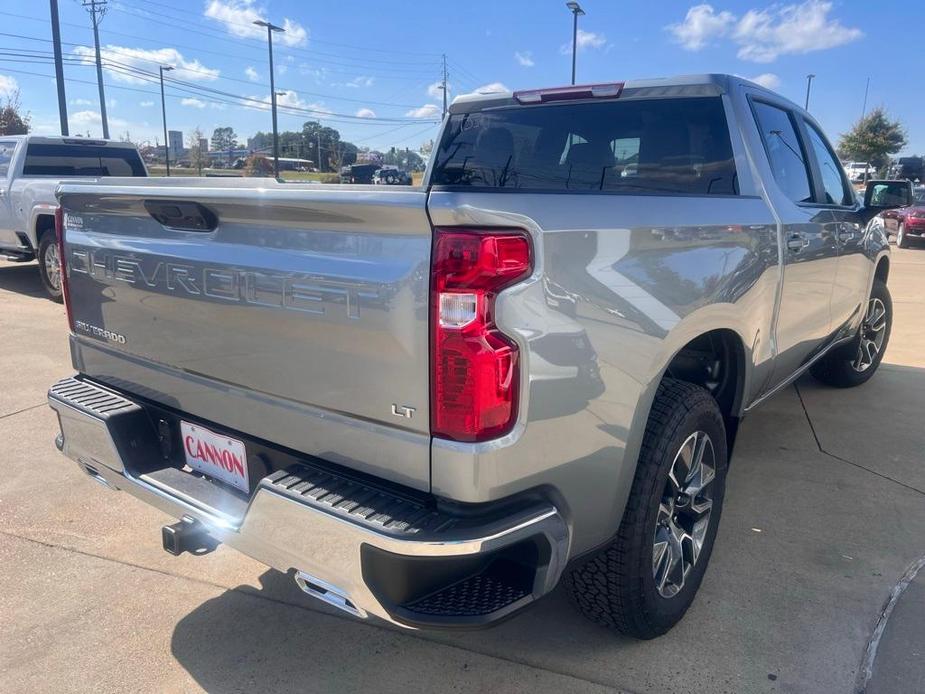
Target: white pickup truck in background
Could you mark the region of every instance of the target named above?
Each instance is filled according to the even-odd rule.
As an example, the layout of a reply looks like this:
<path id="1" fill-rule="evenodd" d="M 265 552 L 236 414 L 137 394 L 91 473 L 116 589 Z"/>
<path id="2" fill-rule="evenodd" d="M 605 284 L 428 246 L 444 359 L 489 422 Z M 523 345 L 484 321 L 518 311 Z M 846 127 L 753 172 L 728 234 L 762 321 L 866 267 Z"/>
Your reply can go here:
<path id="1" fill-rule="evenodd" d="M 0 136 L 0 256 L 12 261 L 25 262 L 37 259 L 43 284 L 49 296 L 56 301 L 61 301 L 60 269 L 54 229 L 55 192 L 60 180 L 117 176 L 144 177 L 148 174 L 135 145 L 123 142 L 54 136 L 15 136 Z"/>

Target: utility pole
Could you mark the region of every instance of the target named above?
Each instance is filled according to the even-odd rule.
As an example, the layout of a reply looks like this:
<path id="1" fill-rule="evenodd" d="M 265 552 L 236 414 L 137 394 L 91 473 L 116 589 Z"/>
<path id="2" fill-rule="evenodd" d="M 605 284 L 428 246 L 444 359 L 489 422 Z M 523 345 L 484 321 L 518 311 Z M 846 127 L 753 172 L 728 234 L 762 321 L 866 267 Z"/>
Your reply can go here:
<path id="1" fill-rule="evenodd" d="M 804 109 L 808 111 L 810 96 L 812 80 L 814 79 L 816 75 L 811 73 L 807 75 L 807 85 Z"/>
<path id="2" fill-rule="evenodd" d="M 565 6 L 573 13 L 573 36 L 572 59 L 571 82 L 573 86 L 576 82 L 576 67 L 577 45 L 578 16 L 586 14 L 577 1 L 568 1 Z"/>
<path id="3" fill-rule="evenodd" d="M 58 5 L 57 0 L 50 0 L 50 8 L 55 66 L 57 93 L 61 135 L 68 136 L 69 134 L 62 55 L 59 20 Z"/>
<path id="4" fill-rule="evenodd" d="M 100 107 L 103 135 L 104 139 L 110 139 L 103 80 L 98 27 L 101 20 L 106 13 L 107 0 L 83 0 L 83 5 L 91 15 L 94 35 L 96 64 L 100 103 Z"/>
<path id="5" fill-rule="evenodd" d="M 447 112 L 447 103 L 448 99 L 447 92 L 447 77 L 448 79 L 447 67 L 446 54 L 443 54 L 442 59 L 442 81 L 441 88 L 443 99 L 442 117 L 445 119 Z"/>
<path id="6" fill-rule="evenodd" d="M 862 110 L 862 114 L 861 118 L 864 118 L 866 114 L 866 106 L 868 98 L 869 89 L 870 83 L 870 77 L 867 77 L 865 90 Z"/>
<path id="7" fill-rule="evenodd" d="M 159 66 L 162 112 L 163 128 L 165 139 L 165 153 L 166 175 L 170 177 L 169 150 L 169 143 L 166 119 L 165 94 L 164 91 L 164 72 L 173 70 L 173 66 Z"/>
<path id="8" fill-rule="evenodd" d="M 321 146 L 320 135 L 320 129 L 316 133 L 317 152 L 318 160 L 318 165 L 319 171 L 323 171 L 322 162 Z"/>
<path id="9" fill-rule="evenodd" d="M 267 30 L 269 53 L 269 62 L 270 80 L 273 140 L 274 175 L 278 179 L 280 175 L 279 168 L 278 136 L 277 113 L 277 97 L 275 89 L 275 82 L 273 56 L 273 46 L 272 37 L 274 32 L 283 32 L 285 29 L 263 20 L 255 20 L 253 23 L 258 26 L 265 27 Z"/>

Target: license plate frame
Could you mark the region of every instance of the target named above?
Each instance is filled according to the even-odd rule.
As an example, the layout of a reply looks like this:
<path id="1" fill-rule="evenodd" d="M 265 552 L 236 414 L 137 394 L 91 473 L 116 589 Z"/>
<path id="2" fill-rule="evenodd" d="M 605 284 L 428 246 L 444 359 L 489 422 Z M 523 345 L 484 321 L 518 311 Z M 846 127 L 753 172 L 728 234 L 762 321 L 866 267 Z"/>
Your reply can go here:
<path id="1" fill-rule="evenodd" d="M 246 494 L 250 493 L 250 485 L 245 445 L 243 441 L 200 425 L 180 419 L 180 436 L 186 464 L 191 468 L 211 479 L 220 481 Z"/>

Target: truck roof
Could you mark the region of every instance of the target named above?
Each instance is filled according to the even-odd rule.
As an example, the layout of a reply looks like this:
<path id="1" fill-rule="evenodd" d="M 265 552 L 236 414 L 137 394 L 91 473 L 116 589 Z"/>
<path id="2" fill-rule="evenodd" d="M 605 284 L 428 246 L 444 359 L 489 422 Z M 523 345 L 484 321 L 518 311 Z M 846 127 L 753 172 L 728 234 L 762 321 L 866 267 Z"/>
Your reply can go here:
<path id="1" fill-rule="evenodd" d="M 740 76 L 728 74 L 695 74 L 658 78 L 649 78 L 624 81 L 621 98 L 633 97 L 680 96 L 716 96 L 726 93 L 735 86 L 744 86 L 780 96 L 771 90 Z M 514 98 L 514 91 L 494 91 L 490 92 L 477 92 L 456 96 L 449 109 L 449 113 L 463 113 L 492 106 L 500 106 L 517 104 Z"/>
<path id="2" fill-rule="evenodd" d="M 62 143 L 80 145 L 109 146 L 128 146 L 135 147 L 133 143 L 109 139 L 66 136 L 25 134 L 27 135 L 19 135 L 1 136 L 5 140 L 27 141 L 31 143 L 42 144 L 58 144 Z"/>

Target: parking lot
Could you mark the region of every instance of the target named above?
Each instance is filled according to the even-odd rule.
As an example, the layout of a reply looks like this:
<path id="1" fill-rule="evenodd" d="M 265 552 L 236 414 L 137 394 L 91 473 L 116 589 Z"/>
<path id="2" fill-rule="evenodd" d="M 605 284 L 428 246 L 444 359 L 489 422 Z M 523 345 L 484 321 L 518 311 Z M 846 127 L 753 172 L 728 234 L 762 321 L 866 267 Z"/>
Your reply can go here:
<path id="1" fill-rule="evenodd" d="M 526 613 L 487 632 L 413 633 L 351 620 L 304 596 L 291 580 L 223 547 L 205 557 L 169 556 L 160 547 L 160 526 L 170 520 L 127 495 L 112 493 L 93 482 L 55 450 L 56 421 L 44 398 L 47 386 L 70 372 L 63 307 L 44 298 L 35 265 L 0 264 L 0 438 L 4 443 L 0 484 L 0 691 L 328 691 L 426 692 L 437 691 L 556 692 L 621 690 L 637 692 L 852 692 L 864 681 L 863 663 L 872 665 L 869 692 L 925 692 L 925 571 L 912 581 L 895 605 L 889 597 L 910 567 L 925 554 L 925 476 L 922 414 L 925 408 L 925 250 L 894 250 L 890 280 L 895 314 L 893 334 L 883 367 L 869 384 L 854 390 L 829 390 L 805 377 L 744 421 L 733 458 L 726 504 L 713 559 L 700 593 L 686 619 L 668 635 L 651 642 L 628 641 L 583 620 L 559 590 Z M 872 639 L 878 646 L 875 660 L 865 659 Z"/>

